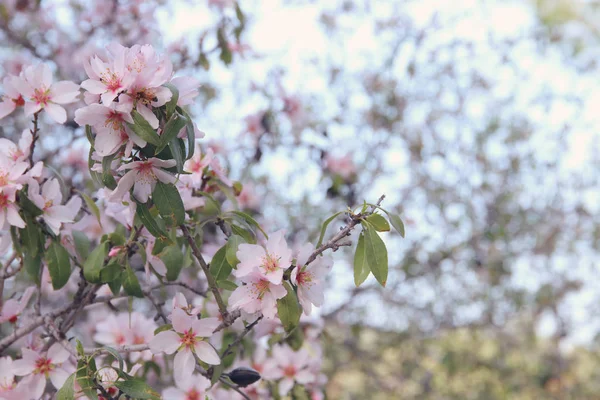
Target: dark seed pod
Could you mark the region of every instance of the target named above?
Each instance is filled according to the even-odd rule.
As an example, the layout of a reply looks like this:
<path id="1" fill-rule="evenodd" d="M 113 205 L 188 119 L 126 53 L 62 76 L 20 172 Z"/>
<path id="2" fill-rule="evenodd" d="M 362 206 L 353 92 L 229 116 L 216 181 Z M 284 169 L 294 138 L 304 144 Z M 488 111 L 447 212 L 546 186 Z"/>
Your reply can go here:
<path id="1" fill-rule="evenodd" d="M 232 382 L 236 384 L 241 387 L 245 387 L 254 383 L 261 379 L 259 372 L 253 369 L 245 367 L 240 367 L 231 371 L 228 375 Z"/>

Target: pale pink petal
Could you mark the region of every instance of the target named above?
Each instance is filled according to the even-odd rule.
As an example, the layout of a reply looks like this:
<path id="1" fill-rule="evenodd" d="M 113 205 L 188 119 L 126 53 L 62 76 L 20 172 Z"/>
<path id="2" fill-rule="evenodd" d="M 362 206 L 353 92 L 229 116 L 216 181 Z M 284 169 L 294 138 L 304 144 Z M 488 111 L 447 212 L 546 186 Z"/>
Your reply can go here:
<path id="1" fill-rule="evenodd" d="M 97 80 L 89 79 L 87 80 L 82 82 L 81 87 L 85 89 L 90 92 L 90 93 L 99 95 L 105 92 L 106 90 L 106 86 L 101 82 Z"/>
<path id="2" fill-rule="evenodd" d="M 179 380 L 184 380 L 188 379 L 193 373 L 195 364 L 195 360 L 192 352 L 186 347 L 180 351 L 175 355 L 174 362 L 174 376 Z"/>
<path id="3" fill-rule="evenodd" d="M 154 115 L 150 109 L 145 106 L 141 104 L 137 104 L 137 110 L 151 126 L 153 129 L 157 129 L 159 125 L 159 122 L 156 116 Z"/>
<path id="4" fill-rule="evenodd" d="M 195 344 L 195 352 L 199 359 L 209 364 L 214 365 L 220 365 L 221 361 L 219 356 L 213 347 L 207 342 L 200 341 Z"/>
<path id="5" fill-rule="evenodd" d="M 66 104 L 71 103 L 76 101 L 79 94 L 79 86 L 73 82 L 69 81 L 61 81 L 52 85 L 50 93 L 51 94 L 52 102 L 60 104 Z"/>
<path id="6" fill-rule="evenodd" d="M 3 118 L 8 115 L 16 109 L 16 104 L 15 102 L 11 100 L 7 100 L 0 103 L 0 119 Z"/>
<path id="7" fill-rule="evenodd" d="M 287 378 L 282 379 L 279 384 L 279 394 L 282 396 L 286 396 L 292 388 L 295 382 L 291 379 L 286 377 Z"/>
<path id="8" fill-rule="evenodd" d="M 133 194 L 137 200 L 143 203 L 146 203 L 153 189 L 153 183 L 155 182 L 150 182 L 146 180 L 137 180 L 134 185 Z"/>
<path id="9" fill-rule="evenodd" d="M 151 339 L 149 343 L 149 347 L 153 354 L 164 352 L 167 354 L 172 354 L 179 348 L 180 344 L 180 337 L 176 332 L 172 331 L 164 331 L 159 333 Z"/>
<path id="10" fill-rule="evenodd" d="M 173 387 L 165 389 L 162 393 L 162 395 L 163 399 L 168 400 L 166 399 L 173 400 L 188 400 L 187 394 L 181 390 Z"/>
<path id="11" fill-rule="evenodd" d="M 193 321 L 192 326 L 193 331 L 196 336 L 205 337 L 210 337 L 218 326 L 220 325 L 219 319 L 214 317 L 209 318 L 201 318 L 203 319 Z"/>
<path id="12" fill-rule="evenodd" d="M 36 374 L 25 377 L 20 383 L 24 384 L 21 386 L 27 390 L 28 398 L 33 399 L 39 399 L 43 395 L 46 384 L 46 380 L 44 375 L 40 374 Z"/>
<path id="13" fill-rule="evenodd" d="M 70 354 L 68 350 L 60 343 L 57 342 L 49 348 L 47 358 L 54 364 L 60 364 L 64 362 L 69 358 Z"/>
<path id="14" fill-rule="evenodd" d="M 60 124 L 62 124 L 66 122 L 67 118 L 66 110 L 62 107 L 56 104 L 50 103 L 48 103 L 45 107 L 45 109 L 48 115 L 56 122 Z"/>
<path id="15" fill-rule="evenodd" d="M 26 116 L 30 116 L 37 112 L 41 110 L 42 108 L 41 104 L 30 102 L 26 102 L 24 106 L 24 112 Z"/>
<path id="16" fill-rule="evenodd" d="M 91 125 L 104 124 L 106 121 L 107 115 L 109 111 L 109 108 L 99 104 L 91 104 L 91 105 L 77 109 L 75 112 L 75 120 L 80 126 L 87 125 Z"/>
<path id="17" fill-rule="evenodd" d="M 172 313 L 172 321 L 173 327 L 176 331 L 180 333 L 184 333 L 188 331 L 192 327 L 193 317 L 190 316 L 184 311 L 180 308 L 175 308 Z"/>
<path id="18" fill-rule="evenodd" d="M 62 388 L 62 387 L 69 376 L 71 374 L 62 368 L 58 367 L 60 368 L 56 368 L 49 373 L 49 376 L 52 383 L 55 388 L 58 389 Z"/>
<path id="19" fill-rule="evenodd" d="M 25 221 L 23 220 L 14 206 L 9 206 L 6 210 L 6 217 L 10 225 L 15 226 L 19 228 L 25 228 Z"/>
<path id="20" fill-rule="evenodd" d="M 124 197 L 134 184 L 137 176 L 137 171 L 131 170 L 124 175 L 119 181 L 113 193 L 109 197 L 109 201 L 116 202 L 121 201 L 123 197 Z"/>
<path id="21" fill-rule="evenodd" d="M 155 168 L 153 170 L 158 180 L 159 180 L 164 183 L 171 184 L 176 182 L 176 177 L 171 174 L 159 169 Z"/>

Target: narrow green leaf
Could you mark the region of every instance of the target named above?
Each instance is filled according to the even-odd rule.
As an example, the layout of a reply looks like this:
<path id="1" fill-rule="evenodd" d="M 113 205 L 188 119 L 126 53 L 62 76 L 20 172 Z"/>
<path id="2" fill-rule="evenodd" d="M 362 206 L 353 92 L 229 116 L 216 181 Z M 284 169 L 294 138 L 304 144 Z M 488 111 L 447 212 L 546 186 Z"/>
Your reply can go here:
<path id="1" fill-rule="evenodd" d="M 145 118 L 134 109 L 131 114 L 134 121 L 133 124 L 126 122 L 127 126 L 131 129 L 141 138 L 147 142 L 157 146 L 160 144 L 160 138 L 156 132 L 156 130 L 151 126 L 149 122 L 144 119 Z"/>
<path id="2" fill-rule="evenodd" d="M 354 258 L 354 280 L 356 287 L 360 286 L 364 282 L 368 276 L 370 272 L 370 268 L 365 254 L 366 253 L 364 235 L 361 231 L 358 241 Z"/>
<path id="3" fill-rule="evenodd" d="M 123 274 L 123 280 L 122 284 L 125 291 L 128 295 L 133 296 L 140 298 L 144 298 L 144 295 L 137 277 L 127 261 L 125 267 Z"/>
<path id="4" fill-rule="evenodd" d="M 243 237 L 234 234 L 229 237 L 227 242 L 226 249 L 226 258 L 228 263 L 233 267 L 237 266 L 239 262 L 236 254 L 238 249 L 239 244 L 246 242 Z"/>
<path id="5" fill-rule="evenodd" d="M 380 284 L 385 287 L 387 282 L 388 268 L 388 260 L 386 247 L 383 241 L 379 236 L 374 227 L 370 226 L 367 223 L 363 223 L 363 231 L 365 239 L 365 254 L 372 273 Z"/>
<path id="6" fill-rule="evenodd" d="M 94 385 L 93 378 L 94 373 L 86 362 L 85 358 L 80 358 L 77 363 L 76 378 L 77 382 L 84 393 L 87 397 L 94 400 L 98 400 L 97 390 Z"/>
<path id="7" fill-rule="evenodd" d="M 185 220 L 185 209 L 179 192 L 174 184 L 166 184 L 158 181 L 152 195 L 154 203 L 158 209 L 161 216 L 166 222 L 176 226 L 183 224 Z"/>
<path id="8" fill-rule="evenodd" d="M 112 174 L 111 165 L 114 158 L 114 154 L 109 156 L 103 157 L 102 162 L 102 181 L 106 187 L 112 190 L 116 189 L 117 184 L 115 179 Z"/>
<path id="9" fill-rule="evenodd" d="M 91 243 L 87 236 L 83 232 L 74 230 L 71 232 L 73 238 L 74 244 L 76 251 L 80 258 L 80 259 L 85 260 L 89 255 Z"/>
<path id="10" fill-rule="evenodd" d="M 171 83 L 165 83 L 163 86 L 168 88 L 171 91 L 172 95 L 171 99 L 166 103 L 166 106 L 167 118 L 170 118 L 173 113 L 175 112 L 177 105 L 177 104 L 179 97 L 179 91 L 176 86 Z"/>
<path id="11" fill-rule="evenodd" d="M 154 236 L 158 238 L 168 239 L 167 234 L 157 223 L 157 222 L 150 212 L 147 205 L 143 203 L 137 203 L 136 214 L 146 229 Z"/>
<path id="12" fill-rule="evenodd" d="M 246 243 L 254 244 L 258 243 L 254 235 L 251 231 L 245 229 L 234 224 L 231 225 L 232 233 L 234 234 L 242 237 Z"/>
<path id="13" fill-rule="evenodd" d="M 23 251 L 20 240 L 17 233 L 18 232 L 17 227 L 11 225 L 10 229 L 11 241 L 12 239 L 13 246 L 18 255 L 21 256 L 23 253 Z"/>
<path id="14" fill-rule="evenodd" d="M 231 291 L 235 290 L 238 286 L 234 282 L 227 280 L 219 280 L 221 281 L 217 281 L 217 286 L 222 289 Z"/>
<path id="15" fill-rule="evenodd" d="M 388 222 L 382 215 L 378 214 L 372 214 L 366 218 L 366 221 L 370 224 L 379 232 L 385 232 L 390 231 L 390 226 Z"/>
<path id="16" fill-rule="evenodd" d="M 23 258 L 24 267 L 27 272 L 32 279 L 36 284 L 39 283 L 41 263 L 41 254 L 33 255 L 31 253 L 25 252 Z"/>
<path id="17" fill-rule="evenodd" d="M 256 228 L 263 234 L 266 239 L 268 239 L 268 235 L 266 233 L 260 226 L 256 220 L 253 217 L 246 213 L 239 211 L 234 210 L 234 211 L 229 212 L 240 218 L 251 226 L 255 227 Z"/>
<path id="18" fill-rule="evenodd" d="M 226 257 L 227 245 L 225 245 L 218 250 L 214 255 L 211 261 L 210 266 L 210 272 L 213 277 L 218 281 L 227 279 L 232 271 L 232 267 L 228 262 Z"/>
<path id="19" fill-rule="evenodd" d="M 43 248 L 44 236 L 38 224 L 34 222 L 32 218 L 25 216 L 25 221 L 26 225 L 24 229 L 19 229 L 20 238 L 23 246 L 23 251 L 31 256 L 36 256 Z"/>
<path id="20" fill-rule="evenodd" d="M 399 216 L 395 214 L 392 214 L 388 213 L 388 216 L 392 225 L 404 239 L 405 236 L 405 228 L 403 222 Z"/>
<path id="21" fill-rule="evenodd" d="M 323 223 L 320 235 L 316 248 L 318 248 L 322 245 L 325 234 L 328 226 L 336 217 L 342 213 L 341 211 L 334 214 L 326 220 Z"/>
<path id="22" fill-rule="evenodd" d="M 75 382 L 75 372 L 69 376 L 60 389 L 56 394 L 56 400 L 75 400 L 74 380 Z"/>
<path id="23" fill-rule="evenodd" d="M 53 241 L 49 246 L 45 254 L 45 258 L 48 268 L 54 290 L 58 290 L 64 286 L 68 281 L 71 271 L 71 267 L 69 254 L 60 243 Z"/>
<path id="24" fill-rule="evenodd" d="M 121 276 L 122 268 L 119 263 L 115 261 L 110 263 L 104 268 L 100 272 L 100 281 L 103 283 L 108 283 L 112 282 L 117 279 Z"/>
<path id="25" fill-rule="evenodd" d="M 108 253 L 108 243 L 104 242 L 99 245 L 93 250 L 89 256 L 85 261 L 83 265 L 83 269 L 84 277 L 88 282 L 95 283 L 100 283 L 100 275 L 102 268 L 104 264 L 104 260 Z"/>
<path id="26" fill-rule="evenodd" d="M 277 300 L 277 309 L 279 318 L 286 332 L 289 333 L 298 326 L 302 311 L 295 292 L 292 287 L 288 282 L 284 282 L 287 292 L 286 296 Z"/>
<path id="27" fill-rule="evenodd" d="M 119 380 L 114 382 L 114 385 L 119 389 L 127 396 L 134 399 L 143 399 L 160 400 L 160 394 L 142 380 L 137 378 L 133 378 L 125 380 Z"/>
<path id="28" fill-rule="evenodd" d="M 36 206 L 27 196 L 27 191 L 23 188 L 19 193 L 19 202 L 21 209 L 25 211 L 33 217 L 41 216 L 44 212 Z"/>
<path id="29" fill-rule="evenodd" d="M 181 130 L 186 126 L 187 120 L 181 115 L 177 113 L 174 113 L 167 122 L 160 137 L 160 143 L 155 150 L 155 154 L 159 154 L 169 143 L 171 140 L 175 139 Z"/>
<path id="30" fill-rule="evenodd" d="M 185 155 L 184 157 L 185 151 L 185 146 L 183 140 L 179 138 L 173 138 L 168 144 L 170 150 L 173 158 L 176 162 L 176 168 L 178 173 L 182 173 L 184 171 Z"/>
<path id="31" fill-rule="evenodd" d="M 165 331 L 170 330 L 173 328 L 172 324 L 165 324 L 160 326 L 154 330 L 154 334 L 155 336 L 159 333 Z"/>
<path id="32" fill-rule="evenodd" d="M 119 294 L 120 292 L 121 287 L 122 283 L 123 273 L 122 271 L 108 283 L 108 285 L 111 291 L 115 296 Z"/>
<path id="33" fill-rule="evenodd" d="M 103 346 L 103 348 L 117 360 L 119 364 L 119 369 L 123 370 L 124 366 L 124 360 L 122 356 L 115 348 L 108 346 Z"/>
<path id="34" fill-rule="evenodd" d="M 94 146 L 94 142 L 95 142 L 93 133 L 92 128 L 90 125 L 86 125 L 85 128 L 85 133 L 87 138 L 91 145 L 92 146 Z"/>
<path id="35" fill-rule="evenodd" d="M 89 211 L 95 216 L 98 221 L 98 222 L 101 226 L 101 218 L 100 211 L 98 207 L 91 197 L 90 197 L 86 194 L 80 191 L 76 191 L 83 199 Z"/>
<path id="36" fill-rule="evenodd" d="M 221 364 L 212 367 L 211 386 L 211 387 L 215 385 L 219 380 L 224 370 L 224 362 L 221 362 Z"/>
<path id="37" fill-rule="evenodd" d="M 232 53 L 229 47 L 228 42 L 225 36 L 224 29 L 223 27 L 220 27 L 217 32 L 218 45 L 220 49 L 220 59 L 226 64 L 224 65 L 229 65 L 232 61 Z"/>
<path id="38" fill-rule="evenodd" d="M 170 281 L 176 281 L 183 266 L 183 261 L 184 255 L 179 245 L 172 245 L 166 247 L 161 251 L 160 256 L 161 259 L 164 263 L 167 269 L 166 278 Z"/>

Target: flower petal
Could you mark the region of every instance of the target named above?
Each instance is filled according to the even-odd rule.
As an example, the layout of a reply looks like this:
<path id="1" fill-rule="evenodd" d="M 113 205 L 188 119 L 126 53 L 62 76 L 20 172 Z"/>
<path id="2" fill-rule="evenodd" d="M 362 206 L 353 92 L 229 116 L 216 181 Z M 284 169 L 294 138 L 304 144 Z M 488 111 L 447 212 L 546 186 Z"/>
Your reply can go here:
<path id="1" fill-rule="evenodd" d="M 176 332 L 172 331 L 164 331 L 157 334 L 154 338 L 149 341 L 149 347 L 153 354 L 164 352 L 167 354 L 172 354 L 179 348 L 180 344 L 180 337 Z"/>
<path id="2" fill-rule="evenodd" d="M 212 365 L 220 365 L 221 361 L 219 356 L 213 347 L 208 343 L 204 341 L 200 341 L 195 344 L 194 350 L 196 354 L 200 360 Z"/>

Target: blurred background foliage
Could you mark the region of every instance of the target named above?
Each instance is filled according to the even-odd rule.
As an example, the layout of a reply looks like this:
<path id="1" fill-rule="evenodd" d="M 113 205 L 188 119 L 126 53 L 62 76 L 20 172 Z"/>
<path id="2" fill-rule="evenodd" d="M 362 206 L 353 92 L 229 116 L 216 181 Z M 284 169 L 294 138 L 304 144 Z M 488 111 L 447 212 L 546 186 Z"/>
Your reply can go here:
<path id="1" fill-rule="evenodd" d="M 599 351 L 598 226 L 600 195 L 597 174 L 599 113 L 600 2 L 559 0 L 515 1 L 354 0 L 208 1 L 166 1 L 4 0 L 0 6 L 3 73 L 15 73 L 23 63 L 51 60 L 60 78 L 83 80 L 82 61 L 114 39 L 125 45 L 152 43 L 170 54 L 176 70 L 182 70 L 202 80 L 202 99 L 193 111 L 199 127 L 207 133 L 202 146 L 214 149 L 233 177 L 247 187 L 239 206 L 256 213 L 266 228 L 286 228 L 291 241 L 317 240 L 320 223 L 333 213 L 386 194 L 385 208 L 400 213 L 406 224 L 406 240 L 392 233 L 386 236 L 392 269 L 385 291 L 371 278 L 358 290 L 353 283 L 350 251 L 338 250 L 325 306 L 319 312 L 324 317 L 329 399 L 599 399 Z M 86 186 L 84 133 L 74 124 L 46 129 L 42 142 L 43 157 L 63 172 L 74 186 Z M 1 126 L 1 136 L 15 137 L 27 123 L 15 117 Z M 332 232 L 345 222 L 339 217 L 331 228 Z"/>

